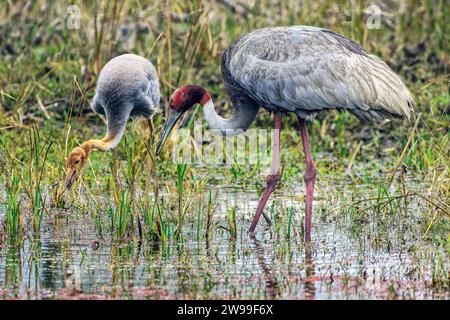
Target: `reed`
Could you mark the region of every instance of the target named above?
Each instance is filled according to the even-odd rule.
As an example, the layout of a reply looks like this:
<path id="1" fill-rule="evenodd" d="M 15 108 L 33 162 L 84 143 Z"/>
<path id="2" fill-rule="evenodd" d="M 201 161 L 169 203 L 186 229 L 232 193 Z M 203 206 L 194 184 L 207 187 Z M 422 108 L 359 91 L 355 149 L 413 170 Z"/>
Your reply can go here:
<path id="1" fill-rule="evenodd" d="M 228 209 L 226 218 L 228 226 L 228 229 L 232 237 L 236 237 L 237 235 L 237 231 L 236 212 L 236 207 L 232 207 Z"/>
<path id="2" fill-rule="evenodd" d="M 19 200 L 21 191 L 20 186 L 20 181 L 14 170 L 6 181 L 5 192 L 6 190 L 6 218 L 7 238 L 11 243 L 21 239 L 22 232 L 22 226 L 23 222 L 21 213 L 20 204 Z"/>
<path id="3" fill-rule="evenodd" d="M 33 126 L 28 129 L 29 135 L 29 154 L 27 168 L 26 177 L 22 179 L 22 185 L 25 192 L 27 194 L 31 204 L 32 218 L 33 223 L 32 224 L 35 236 L 39 236 L 40 225 L 45 211 L 46 200 L 44 188 L 44 178 L 48 156 L 53 143 L 49 138 L 43 141 L 36 126 Z"/>
<path id="4" fill-rule="evenodd" d="M 180 235 L 182 231 L 185 214 L 185 208 L 183 204 L 184 190 L 184 184 L 187 172 L 188 172 L 188 165 L 184 163 L 185 164 L 178 164 L 177 167 L 177 176 L 176 185 L 178 200 L 178 216 L 177 225 L 175 233 L 178 235 Z"/>
<path id="5" fill-rule="evenodd" d="M 110 225 L 110 229 L 113 237 L 116 239 L 122 240 L 127 238 L 131 238 L 133 234 L 130 234 L 130 230 L 133 230 L 133 220 L 131 196 L 130 192 L 127 190 L 121 190 L 118 205 L 114 207 L 110 205 L 107 209 L 107 213 L 109 217 Z"/>

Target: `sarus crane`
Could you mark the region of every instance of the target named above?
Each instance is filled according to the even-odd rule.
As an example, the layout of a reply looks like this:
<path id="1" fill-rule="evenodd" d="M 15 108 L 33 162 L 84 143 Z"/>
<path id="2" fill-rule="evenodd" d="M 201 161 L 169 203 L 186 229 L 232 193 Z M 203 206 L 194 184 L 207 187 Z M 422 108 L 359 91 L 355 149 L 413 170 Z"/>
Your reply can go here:
<path id="1" fill-rule="evenodd" d="M 74 148 L 68 157 L 67 166 L 67 176 L 64 190 L 70 188 L 84 167 L 92 150 L 97 150 L 105 152 L 114 148 L 118 145 L 124 133 L 128 119 L 131 117 L 141 116 L 149 119 L 157 112 L 160 98 L 159 82 L 156 70 L 151 62 L 140 56 L 132 54 L 124 54 L 114 58 L 104 65 L 100 72 L 94 97 L 91 107 L 97 113 L 106 117 L 107 123 L 107 129 L 105 137 L 101 139 L 91 139 Z"/>
<path id="2" fill-rule="evenodd" d="M 350 39 L 326 29 L 307 26 L 290 26 L 259 29 L 241 36 L 224 51 L 221 58 L 221 71 L 224 85 L 234 107 L 233 115 L 227 119 L 217 114 L 210 93 L 199 85 L 188 85 L 179 87 L 171 97 L 168 117 L 157 148 L 157 154 L 177 121 L 185 112 L 197 103 L 202 105 L 204 115 L 211 128 L 226 134 L 230 132 L 242 132 L 251 125 L 260 107 L 274 114 L 274 130 L 271 168 L 266 181 L 267 185 L 262 195 L 249 231 L 253 233 L 267 201 L 280 178 L 280 132 L 282 125 L 282 116 L 287 113 L 295 113 L 299 120 L 300 131 L 306 163 L 304 178 L 306 187 L 305 241 L 310 241 L 313 197 L 316 171 L 310 149 L 306 122 L 313 119 L 318 112 L 333 109 L 347 110 L 365 122 L 381 121 L 387 118 L 400 117 L 410 118 L 413 112 L 414 101 L 409 91 L 400 78 L 381 60 Z"/>

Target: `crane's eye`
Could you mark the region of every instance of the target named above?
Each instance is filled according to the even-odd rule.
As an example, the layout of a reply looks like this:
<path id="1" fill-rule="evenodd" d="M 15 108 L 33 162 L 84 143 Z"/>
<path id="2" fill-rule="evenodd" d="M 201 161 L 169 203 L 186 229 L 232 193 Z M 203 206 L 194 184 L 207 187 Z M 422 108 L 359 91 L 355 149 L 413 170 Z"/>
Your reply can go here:
<path id="1" fill-rule="evenodd" d="M 80 162 L 79 158 L 77 161 L 76 159 L 74 163 L 76 164 L 79 164 Z"/>

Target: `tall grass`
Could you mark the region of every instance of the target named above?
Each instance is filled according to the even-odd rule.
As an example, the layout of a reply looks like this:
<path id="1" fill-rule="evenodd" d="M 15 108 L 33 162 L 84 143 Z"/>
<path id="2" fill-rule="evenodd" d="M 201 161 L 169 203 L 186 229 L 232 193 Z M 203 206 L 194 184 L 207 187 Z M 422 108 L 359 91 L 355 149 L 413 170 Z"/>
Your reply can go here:
<path id="1" fill-rule="evenodd" d="M 46 169 L 46 163 L 50 149 L 53 143 L 48 137 L 46 141 L 43 141 L 37 128 L 33 126 L 29 130 L 29 138 L 30 154 L 28 164 L 28 170 L 26 178 L 22 181 L 23 187 L 31 202 L 32 210 L 33 231 L 38 235 L 41 223 L 45 210 L 46 200 L 44 188 L 44 176 Z"/>
<path id="2" fill-rule="evenodd" d="M 121 240 L 127 238 L 128 236 L 132 236 L 132 234 L 128 233 L 132 229 L 133 223 L 133 213 L 131 199 L 131 194 L 126 190 L 121 190 L 120 194 L 120 198 L 118 202 L 118 205 L 114 207 L 110 205 L 107 209 L 107 213 L 109 217 L 110 224 L 110 228 L 112 232 L 114 238 Z"/>
<path id="3" fill-rule="evenodd" d="M 215 212 L 215 208 L 213 208 L 213 204 L 212 191 L 210 190 L 209 189 L 207 203 L 206 221 L 206 225 L 205 238 L 208 240 L 210 237 L 213 230 L 213 217 Z"/>

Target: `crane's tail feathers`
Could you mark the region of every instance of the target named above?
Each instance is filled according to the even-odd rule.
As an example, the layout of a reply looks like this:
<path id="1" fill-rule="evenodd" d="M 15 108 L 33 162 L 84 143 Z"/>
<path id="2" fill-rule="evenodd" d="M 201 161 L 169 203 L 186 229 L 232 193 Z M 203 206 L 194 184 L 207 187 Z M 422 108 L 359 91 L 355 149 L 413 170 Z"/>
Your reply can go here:
<path id="1" fill-rule="evenodd" d="M 399 76 L 390 69 L 382 60 L 375 56 L 371 55 L 369 59 L 370 64 L 366 64 L 365 75 L 370 78 L 372 86 L 372 92 L 376 95 L 372 96 L 372 101 L 368 102 L 368 110 L 357 108 L 350 110 L 354 115 L 364 121 L 370 122 L 374 120 L 380 120 L 390 118 L 405 118 L 410 119 L 414 112 L 415 102 L 410 92 Z"/>

